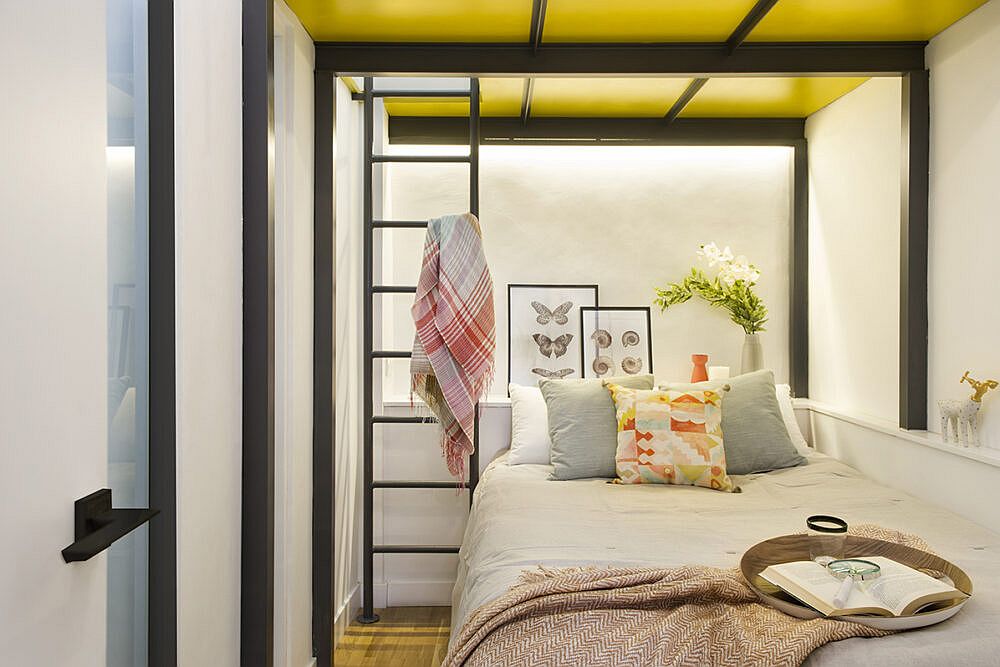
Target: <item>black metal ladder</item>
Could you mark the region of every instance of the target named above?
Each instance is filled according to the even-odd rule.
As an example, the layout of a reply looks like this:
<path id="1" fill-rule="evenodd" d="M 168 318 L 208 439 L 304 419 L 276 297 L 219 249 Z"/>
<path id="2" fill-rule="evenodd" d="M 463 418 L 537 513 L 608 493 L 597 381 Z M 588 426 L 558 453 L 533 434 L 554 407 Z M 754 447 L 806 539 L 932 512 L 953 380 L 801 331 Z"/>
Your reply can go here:
<path id="1" fill-rule="evenodd" d="M 379 229 L 426 228 L 426 221 L 375 220 L 373 213 L 373 165 L 381 163 L 465 163 L 469 164 L 470 212 L 479 217 L 479 166 L 480 110 L 479 79 L 470 78 L 469 91 L 451 91 L 373 90 L 373 77 L 365 77 L 362 98 L 364 106 L 363 241 L 364 285 L 364 351 L 366 367 L 362 385 L 364 413 L 363 460 L 364 493 L 363 520 L 363 605 L 358 621 L 365 624 L 378 622 L 379 618 L 374 612 L 373 589 L 373 567 L 375 554 L 434 554 L 457 553 L 460 546 L 444 545 L 375 545 L 373 537 L 374 490 L 379 489 L 454 489 L 458 487 L 469 489 L 469 503 L 479 480 L 479 407 L 477 403 L 474 436 L 474 451 L 468 460 L 468 480 L 458 483 L 450 481 L 374 480 L 374 425 L 437 423 L 434 418 L 415 416 L 390 416 L 374 414 L 373 380 L 374 360 L 411 358 L 411 351 L 373 350 L 374 327 L 373 295 L 378 294 L 396 294 L 415 293 L 415 286 L 374 285 L 374 230 Z M 399 97 L 442 98 L 468 97 L 470 104 L 470 150 L 468 156 L 402 156 L 373 154 L 375 98 L 395 98 Z"/>

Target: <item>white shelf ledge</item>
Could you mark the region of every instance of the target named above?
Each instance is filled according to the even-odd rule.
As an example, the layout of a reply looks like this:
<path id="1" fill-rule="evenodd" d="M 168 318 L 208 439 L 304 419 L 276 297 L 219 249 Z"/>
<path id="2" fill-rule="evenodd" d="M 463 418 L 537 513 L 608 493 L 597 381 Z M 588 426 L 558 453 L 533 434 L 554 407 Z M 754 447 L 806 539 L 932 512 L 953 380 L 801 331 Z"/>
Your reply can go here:
<path id="1" fill-rule="evenodd" d="M 794 399 L 795 408 L 804 407 L 816 413 L 905 440 L 950 454 L 1000 468 L 1000 450 L 981 446 L 972 446 L 966 447 L 944 442 L 939 434 L 927 431 L 909 430 L 902 429 L 894 422 L 874 417 L 858 412 L 844 409 L 809 399 Z"/>

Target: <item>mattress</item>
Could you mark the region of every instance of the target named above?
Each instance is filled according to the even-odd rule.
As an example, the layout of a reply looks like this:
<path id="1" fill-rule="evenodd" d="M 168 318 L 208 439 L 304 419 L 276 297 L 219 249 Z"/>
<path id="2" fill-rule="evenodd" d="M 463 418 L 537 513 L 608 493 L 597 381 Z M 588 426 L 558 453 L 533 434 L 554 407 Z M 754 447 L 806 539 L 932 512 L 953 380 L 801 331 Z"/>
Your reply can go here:
<path id="1" fill-rule="evenodd" d="M 627 486 L 610 484 L 607 480 L 548 481 L 550 465 L 507 465 L 505 455 L 492 462 L 480 481 L 461 550 L 458 576 L 453 595 L 453 634 L 476 608 L 505 592 L 523 571 L 539 567 L 600 566 L 634 566 L 667 567 L 685 564 L 735 567 L 746 548 L 769 537 L 803 531 L 805 518 L 812 514 L 835 514 L 852 523 L 872 523 L 917 534 L 925 539 L 936 552 L 965 569 L 974 583 L 974 594 L 959 615 L 937 626 L 877 639 L 854 639 L 829 644 L 812 653 L 806 665 L 1000 665 L 1000 536 L 946 510 L 871 481 L 852 468 L 816 452 L 804 466 L 768 473 L 734 477 L 743 493 L 731 494 L 693 487 L 650 485 Z"/>

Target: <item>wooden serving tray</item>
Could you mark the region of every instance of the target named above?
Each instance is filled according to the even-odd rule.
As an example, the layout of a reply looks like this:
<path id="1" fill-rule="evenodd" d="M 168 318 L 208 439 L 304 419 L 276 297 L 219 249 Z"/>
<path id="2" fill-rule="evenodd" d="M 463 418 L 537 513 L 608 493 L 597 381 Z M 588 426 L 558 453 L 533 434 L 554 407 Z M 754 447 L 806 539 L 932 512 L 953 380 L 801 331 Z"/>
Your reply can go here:
<path id="1" fill-rule="evenodd" d="M 740 567 L 742 574 L 762 602 L 798 618 L 808 619 L 821 618 L 821 614 L 761 577 L 760 573 L 769 566 L 787 562 L 810 560 L 808 536 L 803 533 L 772 538 L 751 547 L 742 557 Z M 932 576 L 943 575 L 955 588 L 971 596 L 973 588 L 970 577 L 958 566 L 938 556 L 910 547 L 880 540 L 848 535 L 845 544 L 845 558 L 862 558 L 866 556 L 884 556 L 913 568 L 925 571 Z M 968 599 L 941 603 L 911 616 L 895 617 L 843 616 L 838 619 L 886 630 L 903 630 L 933 625 L 954 616 Z"/>

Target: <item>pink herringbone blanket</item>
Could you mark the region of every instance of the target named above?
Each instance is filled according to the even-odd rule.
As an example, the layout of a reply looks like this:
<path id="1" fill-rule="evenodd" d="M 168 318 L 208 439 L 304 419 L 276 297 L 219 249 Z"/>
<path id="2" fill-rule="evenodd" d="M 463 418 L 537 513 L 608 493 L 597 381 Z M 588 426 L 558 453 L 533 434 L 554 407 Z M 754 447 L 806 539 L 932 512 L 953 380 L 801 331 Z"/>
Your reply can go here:
<path id="1" fill-rule="evenodd" d="M 721 569 L 702 566 L 683 566 L 663 569 L 633 568 L 543 570 L 524 572 L 520 582 L 503 595 L 475 610 L 453 638 L 442 667 L 560 667 L 566 665 L 585 665 L 589 667 L 643 667 L 652 665 L 678 667 L 796 667 L 815 649 L 829 642 L 858 637 L 880 637 L 891 633 L 845 621 L 826 618 L 799 620 L 761 603 L 738 569 Z M 852 527 L 851 534 L 891 541 L 926 550 L 928 546 L 918 536 L 867 524 Z"/>
<path id="2" fill-rule="evenodd" d="M 440 422 L 442 429 L 442 446 L 449 470 L 454 476 L 464 475 L 464 456 L 472 453 L 476 404 L 488 388 L 493 376 L 495 344 L 495 322 L 492 281 L 483 248 L 480 225 L 476 217 L 467 213 L 436 218 L 428 223 L 421 271 L 411 312 L 416 326 L 410 369 L 412 390 L 423 400 Z"/>

